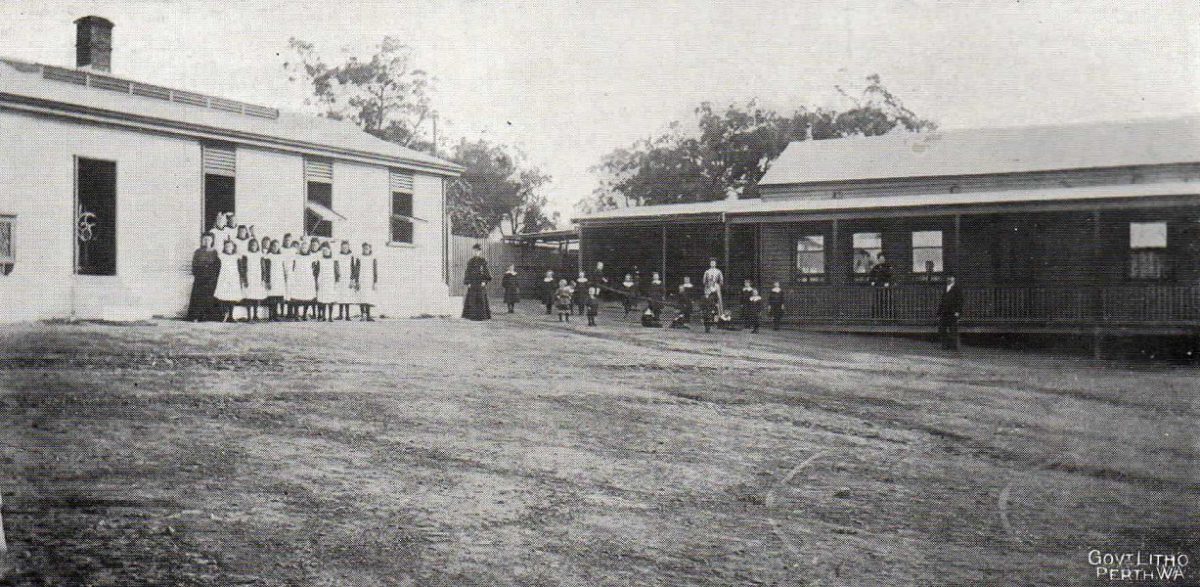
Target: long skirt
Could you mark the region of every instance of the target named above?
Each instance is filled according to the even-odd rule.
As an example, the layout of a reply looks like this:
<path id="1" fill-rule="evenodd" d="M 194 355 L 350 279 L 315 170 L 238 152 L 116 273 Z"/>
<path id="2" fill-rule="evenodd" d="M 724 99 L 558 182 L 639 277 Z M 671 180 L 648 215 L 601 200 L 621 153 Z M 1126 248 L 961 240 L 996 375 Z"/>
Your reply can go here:
<path id="1" fill-rule="evenodd" d="M 217 275 L 215 270 L 195 277 L 191 292 L 187 315 L 187 319 L 204 321 L 218 319 L 220 315 L 220 310 L 216 303 L 215 292 L 217 285 Z"/>
<path id="2" fill-rule="evenodd" d="M 463 318 L 473 320 L 487 320 L 491 318 L 490 308 L 488 299 L 485 288 L 481 285 L 470 285 L 464 298 L 464 303 L 462 315 Z"/>

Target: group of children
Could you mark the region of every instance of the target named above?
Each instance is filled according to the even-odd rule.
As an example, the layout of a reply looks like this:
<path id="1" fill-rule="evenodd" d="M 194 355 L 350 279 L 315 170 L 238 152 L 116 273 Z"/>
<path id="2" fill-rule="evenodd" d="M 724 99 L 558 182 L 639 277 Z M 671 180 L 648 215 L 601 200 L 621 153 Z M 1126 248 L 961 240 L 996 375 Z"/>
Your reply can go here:
<path id="1" fill-rule="evenodd" d="M 279 239 L 255 236 L 252 226 L 234 225 L 232 213 L 220 214 L 213 229 L 202 236 L 202 243 L 193 260 L 195 278 L 192 305 L 215 304 L 217 312 L 206 317 L 203 310 L 189 311 L 189 318 L 200 320 L 209 317 L 225 321 L 233 321 L 235 307 L 244 307 L 247 321 L 268 320 L 351 320 L 351 307 L 357 305 L 361 320 L 372 321 L 371 308 L 378 303 L 380 268 L 369 243 L 362 243 L 360 252 L 356 253 L 348 240 L 340 240 L 338 253 L 334 253 L 334 241 L 317 237 L 293 239 L 290 233 Z M 197 260 L 213 256 L 204 250 L 216 251 L 215 273 L 201 262 L 198 270 Z M 260 310 L 265 310 L 266 316 L 260 316 Z M 212 288 L 211 299 L 206 290 Z"/>
<path id="2" fill-rule="evenodd" d="M 690 277 L 685 277 L 675 296 L 668 296 L 659 273 L 653 272 L 649 284 L 638 284 L 632 274 L 627 274 L 618 287 L 609 287 L 606 279 L 601 275 L 594 281 L 589 279 L 586 272 L 580 271 L 574 280 L 556 279 L 554 271 L 548 270 L 539 285 L 541 302 L 545 305 L 545 314 L 549 315 L 556 311 L 560 322 L 570 322 L 570 317 L 575 314 L 587 316 L 589 326 L 595 326 L 599 310 L 601 297 L 607 290 L 621 297 L 625 316 L 635 311 L 641 301 L 646 301 L 646 307 L 641 316 L 641 324 L 646 327 L 662 327 L 661 317 L 664 307 L 670 305 L 676 307 L 677 313 L 670 323 L 670 328 L 690 328 L 693 313 L 698 303 L 706 333 L 713 328 L 734 329 L 737 323 L 757 333 L 760 326 L 760 318 L 765 308 L 775 330 L 780 329 L 784 310 L 784 296 L 779 282 L 775 282 L 765 302 L 750 280 L 746 280 L 739 296 L 738 320 L 726 309 L 718 290 L 698 296 Z M 505 276 L 505 299 L 511 313 L 519 297 L 512 294 L 517 282 L 515 269 L 511 265 Z"/>

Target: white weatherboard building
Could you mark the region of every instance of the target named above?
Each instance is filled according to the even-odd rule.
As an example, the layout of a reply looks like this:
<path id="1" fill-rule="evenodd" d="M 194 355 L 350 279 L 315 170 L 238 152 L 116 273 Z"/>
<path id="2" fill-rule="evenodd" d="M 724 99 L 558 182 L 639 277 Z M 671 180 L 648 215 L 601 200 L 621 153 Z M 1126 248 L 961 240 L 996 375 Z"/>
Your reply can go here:
<path id="1" fill-rule="evenodd" d="M 446 278 L 447 232 L 443 184 L 462 169 L 441 159 L 377 139 L 346 122 L 282 112 L 270 108 L 108 76 L 113 24 L 101 17 L 78 19 L 77 68 L 62 68 L 0 58 L 0 322 L 66 317 L 124 320 L 183 314 L 191 285 L 190 262 L 200 237 L 220 212 L 235 211 L 237 224 L 255 225 L 257 236 L 318 235 L 350 240 L 357 253 L 363 241 L 372 243 L 382 269 L 380 314 L 402 316 L 453 311 Z"/>

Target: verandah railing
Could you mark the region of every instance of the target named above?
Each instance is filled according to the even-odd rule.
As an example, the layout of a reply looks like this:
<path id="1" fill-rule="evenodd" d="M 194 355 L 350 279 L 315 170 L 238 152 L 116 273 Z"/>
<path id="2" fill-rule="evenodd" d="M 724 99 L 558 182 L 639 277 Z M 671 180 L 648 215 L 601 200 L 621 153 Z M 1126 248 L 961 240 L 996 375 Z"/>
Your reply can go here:
<path id="1" fill-rule="evenodd" d="M 963 287 L 964 307 L 962 321 L 969 323 L 1000 323 L 1092 325 L 1162 325 L 1200 323 L 1200 287 L 1132 284 L 1100 287 Z M 896 323 L 928 323 L 933 320 L 944 288 L 939 285 L 900 285 L 887 288 L 855 286 L 804 285 L 788 293 L 788 316 L 797 320 Z"/>

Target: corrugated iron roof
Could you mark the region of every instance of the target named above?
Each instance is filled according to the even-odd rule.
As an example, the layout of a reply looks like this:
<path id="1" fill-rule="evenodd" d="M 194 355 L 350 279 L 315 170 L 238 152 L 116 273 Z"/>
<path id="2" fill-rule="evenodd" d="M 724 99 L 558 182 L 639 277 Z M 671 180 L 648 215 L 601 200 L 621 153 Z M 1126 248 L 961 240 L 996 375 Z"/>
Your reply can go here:
<path id="1" fill-rule="evenodd" d="M 408 163 L 431 167 L 455 173 L 461 171 L 461 167 L 431 155 L 376 138 L 349 122 L 280 111 L 258 106 L 177 90 L 185 98 L 199 96 L 199 100 L 173 100 L 151 92 L 135 92 L 131 88 L 138 83 L 104 75 L 97 86 L 80 84 L 72 80 L 55 80 L 56 72 L 71 71 L 87 74 L 86 70 L 70 70 L 2 58 L 0 62 L 0 96 L 9 95 L 35 100 L 41 103 L 68 105 L 89 110 L 266 137 L 285 141 L 325 146 L 387 159 L 398 165 Z M 132 84 L 119 92 L 112 80 Z M 154 90 L 174 91 L 159 86 L 143 85 Z"/>
<path id="2" fill-rule="evenodd" d="M 736 216 L 787 213 L 887 210 L 933 206 L 966 206 L 995 204 L 1070 201 L 1200 195 L 1200 182 L 1165 182 L 1156 184 L 1128 184 L 1030 190 L 1002 190 L 998 191 L 845 198 L 833 199 L 779 199 L 771 200 L 751 199 L 622 208 L 595 213 L 572 219 L 578 223 L 681 218 L 693 216 Z"/>
<path id="3" fill-rule="evenodd" d="M 973 175 L 1200 162 L 1200 114 L 1180 117 L 1065 125 L 943 130 L 924 133 L 894 132 L 879 136 L 792 142 L 771 165 L 758 185 L 764 186 L 924 177 Z"/>

